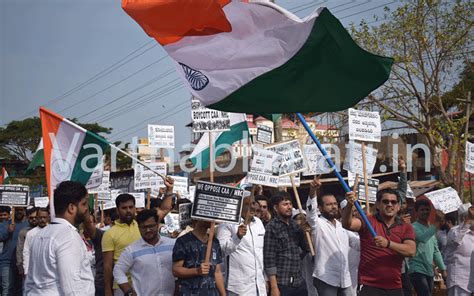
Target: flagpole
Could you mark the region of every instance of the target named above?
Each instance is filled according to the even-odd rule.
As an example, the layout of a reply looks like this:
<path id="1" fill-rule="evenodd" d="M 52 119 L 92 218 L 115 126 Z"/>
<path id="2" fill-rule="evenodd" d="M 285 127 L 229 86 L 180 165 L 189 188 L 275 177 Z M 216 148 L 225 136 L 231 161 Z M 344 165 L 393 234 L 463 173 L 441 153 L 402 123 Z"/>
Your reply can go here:
<path id="1" fill-rule="evenodd" d="M 295 113 L 312 139 L 317 146 L 336 175 L 345 192 L 350 192 L 351 190 L 345 181 L 328 154 L 308 125 L 301 113 Z M 367 226 L 373 237 L 377 235 L 374 229 L 368 220 L 368 219 L 357 200 L 354 204 L 357 210 Z"/>
<path id="2" fill-rule="evenodd" d="M 110 147 L 117 150 L 118 151 L 136 161 L 141 165 L 150 170 L 159 176 L 164 180 L 166 179 L 166 176 L 165 176 L 158 172 L 153 169 L 145 163 L 137 158 L 133 156 L 125 151 L 110 143 L 109 142 Z"/>
<path id="3" fill-rule="evenodd" d="M 209 138 L 209 154 L 210 152 L 209 159 L 209 170 L 210 182 L 214 182 L 214 150 L 212 138 L 212 132 L 208 132 Z M 215 223 L 213 220 L 210 225 L 209 230 L 207 246 L 204 263 L 209 263 L 212 249 L 212 244 L 214 236 L 215 227 Z"/>

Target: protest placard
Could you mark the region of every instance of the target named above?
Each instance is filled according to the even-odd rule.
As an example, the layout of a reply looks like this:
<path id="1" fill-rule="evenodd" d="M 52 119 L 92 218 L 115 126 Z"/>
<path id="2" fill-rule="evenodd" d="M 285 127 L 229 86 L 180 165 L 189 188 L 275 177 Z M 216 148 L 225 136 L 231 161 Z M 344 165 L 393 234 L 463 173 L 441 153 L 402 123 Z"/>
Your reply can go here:
<path id="1" fill-rule="evenodd" d="M 348 146 L 346 152 L 345 159 L 343 167 L 346 170 L 351 172 L 355 174 L 364 175 L 362 153 L 362 145 L 358 143 L 351 141 Z M 365 147 L 366 162 L 367 174 L 368 176 L 372 175 L 376 163 L 377 155 L 377 149 L 372 148 L 368 146 Z"/>
<path id="2" fill-rule="evenodd" d="M 174 149 L 174 126 L 156 125 L 148 125 L 148 133 L 149 147 L 162 148 L 167 148 Z"/>
<path id="3" fill-rule="evenodd" d="M 460 199 L 456 190 L 451 187 L 447 187 L 442 189 L 430 192 L 425 194 L 426 197 L 432 201 L 434 208 L 441 211 L 445 214 L 458 210 L 462 203 Z"/>
<path id="4" fill-rule="evenodd" d="M 329 165 L 326 159 L 322 154 L 318 147 L 314 144 L 310 145 L 303 145 L 304 154 L 306 158 L 307 162 L 307 169 L 303 172 L 303 176 L 307 176 L 323 174 L 329 173 L 333 170 Z M 326 151 L 330 151 L 331 147 L 331 144 L 322 144 L 322 145 Z"/>
<path id="5" fill-rule="evenodd" d="M 137 163 L 134 168 L 134 186 L 135 190 L 142 189 L 157 188 L 165 186 L 162 178 L 157 174 L 151 170 Z M 157 163 L 152 163 L 146 164 L 151 168 L 161 174 L 166 175 L 166 162 L 155 162 Z"/>
<path id="6" fill-rule="evenodd" d="M 135 200 L 135 207 L 138 208 L 145 208 L 145 192 L 130 192 L 129 194 L 134 196 Z"/>
<path id="7" fill-rule="evenodd" d="M 469 143 L 471 142 L 466 141 L 466 147 L 465 164 L 465 168 L 466 172 L 473 173 L 474 173 L 474 143 Z"/>
<path id="8" fill-rule="evenodd" d="M 22 185 L 0 185 L 0 205 L 5 206 L 14 206 L 25 207 L 29 205 L 29 187 Z"/>
<path id="9" fill-rule="evenodd" d="M 192 218 L 210 221 L 213 222 L 220 222 L 237 224 L 240 222 L 241 214 L 242 202 L 244 190 L 229 186 L 213 183 L 199 181 L 196 186 L 196 192 L 191 214 Z"/>
<path id="10" fill-rule="evenodd" d="M 170 176 L 174 179 L 173 192 L 175 193 L 179 193 L 182 195 L 186 194 L 188 191 L 188 179 L 187 177 L 175 176 Z"/>
<path id="11" fill-rule="evenodd" d="M 349 108 L 349 139 L 352 140 L 368 141 L 375 142 L 381 142 L 381 125 L 380 116 L 378 112 L 374 112 L 364 111 Z"/>
<path id="12" fill-rule="evenodd" d="M 263 125 L 257 125 L 257 134 L 256 141 L 265 144 L 269 144 L 273 142 L 273 136 L 272 138 L 273 131 L 274 130 L 270 127 Z"/>
<path id="13" fill-rule="evenodd" d="M 192 128 L 193 132 L 207 132 L 226 131 L 230 131 L 230 115 L 226 112 L 220 111 L 207 108 L 202 105 L 199 100 L 193 98 L 192 101 L 191 111 L 192 113 Z"/>
<path id="14" fill-rule="evenodd" d="M 278 187 L 292 187 L 290 176 L 282 176 L 284 177 L 279 177 L 278 183 Z M 295 186 L 298 187 L 299 187 L 301 183 L 301 179 L 299 175 L 295 175 L 294 178 Z"/>
<path id="15" fill-rule="evenodd" d="M 247 183 L 254 184 L 272 187 L 278 187 L 278 183 L 281 163 L 283 159 L 281 155 L 273 151 L 253 146 L 253 156 L 250 171 L 247 175 Z"/>
<path id="16" fill-rule="evenodd" d="M 266 149 L 277 153 L 283 156 L 283 159 L 280 166 L 279 175 L 282 176 L 299 173 L 304 171 L 307 167 L 306 160 L 303 152 L 297 139 L 292 141 L 276 144 L 266 148 Z"/>
<path id="17" fill-rule="evenodd" d="M 165 224 L 160 230 L 161 233 L 166 233 L 166 232 L 171 234 L 172 233 L 175 231 L 180 231 L 179 214 L 175 213 L 170 213 L 166 215 L 164 219 Z"/>
<path id="18" fill-rule="evenodd" d="M 189 186 L 188 188 L 189 194 L 188 193 L 188 198 L 191 202 L 195 202 L 194 201 L 196 186 L 192 185 L 194 186 Z"/>
<path id="19" fill-rule="evenodd" d="M 103 178 L 104 177 L 103 158 L 98 164 L 92 173 L 87 183 L 86 184 L 86 190 L 87 188 L 90 194 L 90 190 L 94 188 L 96 188 L 103 184 L 104 181 Z"/>
<path id="20" fill-rule="evenodd" d="M 47 196 L 43 196 L 41 197 L 35 197 L 34 200 L 34 206 L 38 208 L 46 208 L 49 204 L 49 197 Z"/>
<path id="21" fill-rule="evenodd" d="M 110 185 L 111 187 L 110 180 L 110 171 L 102 171 L 102 176 L 98 177 L 95 178 L 97 179 L 92 182 L 95 184 L 99 182 L 97 182 L 100 178 L 101 182 L 98 186 L 90 187 L 92 188 L 88 189 L 88 193 L 92 194 L 101 193 L 107 192 L 110 191 Z"/>
<path id="22" fill-rule="evenodd" d="M 192 222 L 191 216 L 192 204 L 193 203 L 185 203 L 179 205 L 179 225 L 180 229 L 184 230 L 188 225 L 190 226 Z"/>
<path id="23" fill-rule="evenodd" d="M 375 203 L 376 201 L 376 195 L 378 190 L 379 180 L 377 179 L 368 179 L 367 181 L 368 185 L 369 199 L 369 203 Z M 365 202 L 366 200 L 366 193 L 365 189 L 364 178 L 360 176 L 359 175 L 358 188 L 358 193 L 357 191 L 358 200 L 361 201 Z"/>
<path id="24" fill-rule="evenodd" d="M 121 194 L 122 192 L 121 190 L 113 189 L 109 191 L 108 194 L 106 192 L 100 193 L 98 194 L 99 198 L 99 207 L 104 210 L 115 208 L 116 208 L 115 199 L 116 201 L 117 196 Z M 100 195 L 103 194 L 104 194 L 104 196 L 102 200 L 100 199 Z M 107 197 L 110 199 L 104 199 L 107 198 Z"/>
<path id="25" fill-rule="evenodd" d="M 97 195 L 97 200 L 100 201 L 110 201 L 112 198 L 111 191 L 109 190 L 107 191 L 103 191 L 96 193 Z"/>

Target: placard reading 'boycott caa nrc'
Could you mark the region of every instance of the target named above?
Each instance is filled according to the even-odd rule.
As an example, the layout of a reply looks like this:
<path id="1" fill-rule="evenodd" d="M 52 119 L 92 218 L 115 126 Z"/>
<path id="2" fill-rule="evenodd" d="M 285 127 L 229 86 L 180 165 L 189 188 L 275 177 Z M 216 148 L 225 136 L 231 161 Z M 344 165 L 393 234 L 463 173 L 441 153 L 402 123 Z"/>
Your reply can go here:
<path id="1" fill-rule="evenodd" d="M 466 147 L 465 166 L 465 170 L 470 173 L 474 173 L 474 143 L 471 143 L 467 141 L 466 143 Z"/>
<path id="2" fill-rule="evenodd" d="M 307 176 L 323 174 L 330 173 L 332 170 L 322 153 L 316 145 L 313 144 L 309 145 L 304 145 L 303 147 L 305 156 L 308 164 L 307 169 L 303 172 L 303 176 Z M 332 144 L 321 144 L 326 151 L 330 151 Z"/>
<path id="3" fill-rule="evenodd" d="M 279 176 L 284 176 L 298 173 L 304 171 L 307 167 L 306 160 L 303 152 L 297 139 L 291 141 L 274 145 L 267 148 L 266 149 L 277 153 L 283 156 L 279 172 Z"/>
<path id="4" fill-rule="evenodd" d="M 149 147 L 162 148 L 167 148 L 174 149 L 174 126 L 156 125 L 148 125 L 148 133 Z"/>
<path id="5" fill-rule="evenodd" d="M 164 182 L 162 178 L 156 173 L 140 164 L 137 163 L 134 168 L 134 186 L 135 190 L 141 189 L 145 189 L 159 187 L 165 187 Z M 166 175 L 166 162 L 158 162 L 156 163 L 152 163 L 146 164 L 151 168 L 162 175 Z"/>
<path id="6" fill-rule="evenodd" d="M 269 144 L 273 142 L 272 139 L 273 129 L 270 127 L 263 125 L 258 125 L 257 128 L 257 134 L 256 141 L 265 144 Z"/>
<path id="7" fill-rule="evenodd" d="M 244 190 L 229 186 L 201 181 L 197 183 L 194 201 L 191 214 L 192 219 L 196 219 L 228 223 L 239 224 L 240 220 Z"/>
<path id="8" fill-rule="evenodd" d="M 359 175 L 363 176 L 364 172 L 363 168 L 362 145 L 358 143 L 354 142 L 350 142 L 346 151 L 345 159 L 343 167 L 346 170 Z M 372 175 L 376 162 L 377 156 L 377 149 L 376 149 L 367 146 L 365 147 L 366 165 L 367 174 L 368 176 Z"/>
<path id="9" fill-rule="evenodd" d="M 29 205 L 29 187 L 22 185 L 0 185 L 0 205 L 5 206 L 21 206 L 25 207 Z"/>
<path id="10" fill-rule="evenodd" d="M 462 204 L 460 199 L 456 190 L 451 187 L 447 187 L 433 192 L 425 193 L 426 197 L 432 201 L 434 208 L 441 211 L 445 214 L 452 212 L 457 211 Z"/>
<path id="11" fill-rule="evenodd" d="M 262 185 L 272 187 L 278 187 L 280 168 L 282 160 L 282 156 L 275 152 L 253 146 L 253 157 L 250 170 L 246 177 L 248 183 Z"/>
<path id="12" fill-rule="evenodd" d="M 349 139 L 352 140 L 368 141 L 375 142 L 381 142 L 381 125 L 380 116 L 378 112 L 361 111 L 355 109 L 349 108 Z"/>
<path id="13" fill-rule="evenodd" d="M 203 106 L 199 100 L 193 98 L 192 101 L 191 112 L 192 110 L 192 128 L 193 132 L 200 132 L 223 131 L 230 131 L 230 115 L 226 112 L 210 109 Z"/>

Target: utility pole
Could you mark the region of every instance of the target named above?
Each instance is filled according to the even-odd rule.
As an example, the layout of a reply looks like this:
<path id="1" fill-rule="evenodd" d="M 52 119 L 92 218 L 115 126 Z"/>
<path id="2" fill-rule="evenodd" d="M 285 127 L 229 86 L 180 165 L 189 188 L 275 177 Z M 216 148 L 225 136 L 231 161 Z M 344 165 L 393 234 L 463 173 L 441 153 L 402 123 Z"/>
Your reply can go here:
<path id="1" fill-rule="evenodd" d="M 467 144 L 466 144 L 469 139 L 469 127 L 471 112 L 472 114 L 471 108 L 472 102 L 471 95 L 471 91 L 469 91 L 468 94 L 467 100 L 462 99 L 458 99 L 456 100 L 466 104 L 466 124 L 464 134 L 465 146 L 465 148 Z M 461 182 L 460 191 L 461 199 L 463 199 L 464 189 L 465 166 L 465 163 L 461 168 L 461 174 L 460 178 Z M 472 186 L 469 186 L 471 203 L 474 204 L 474 202 L 473 191 Z M 471 175 L 469 172 L 469 185 L 471 180 Z M 467 151 L 465 151 L 465 154 L 467 154 Z"/>

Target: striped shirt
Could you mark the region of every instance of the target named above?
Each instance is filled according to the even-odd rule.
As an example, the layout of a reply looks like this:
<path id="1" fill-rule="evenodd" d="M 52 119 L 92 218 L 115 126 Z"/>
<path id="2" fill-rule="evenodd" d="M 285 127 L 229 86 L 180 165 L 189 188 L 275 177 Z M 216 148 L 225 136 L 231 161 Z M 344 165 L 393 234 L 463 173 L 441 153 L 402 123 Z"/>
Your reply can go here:
<path id="1" fill-rule="evenodd" d="M 166 296 L 174 294 L 174 277 L 172 273 L 172 251 L 176 240 L 165 237 L 161 237 L 156 245 L 151 245 L 141 238 L 127 247 L 122 253 L 114 267 L 113 274 L 115 279 L 118 284 L 123 284 L 128 282 L 126 273 L 130 272 L 132 277 L 133 287 L 137 294 L 147 296 L 147 295 Z"/>

